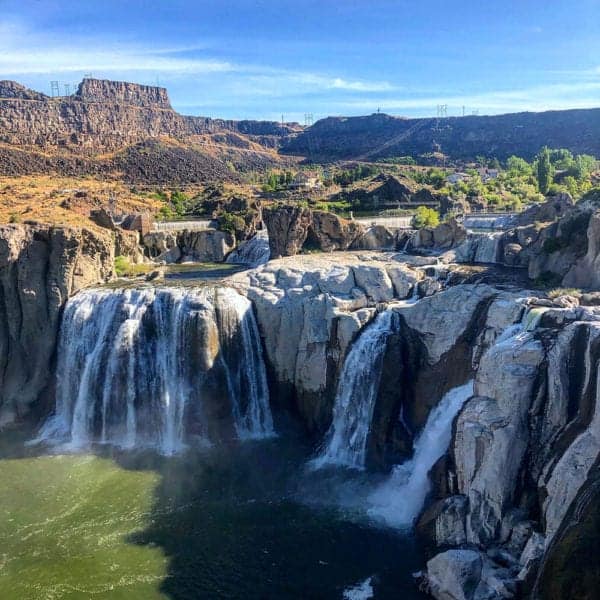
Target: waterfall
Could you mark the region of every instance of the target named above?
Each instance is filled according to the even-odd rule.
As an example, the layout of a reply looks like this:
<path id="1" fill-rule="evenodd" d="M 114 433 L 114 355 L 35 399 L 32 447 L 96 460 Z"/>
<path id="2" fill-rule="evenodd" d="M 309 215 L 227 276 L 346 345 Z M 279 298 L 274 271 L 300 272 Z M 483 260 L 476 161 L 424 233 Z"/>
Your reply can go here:
<path id="1" fill-rule="evenodd" d="M 392 331 L 394 313 L 389 309 L 378 315 L 372 324 L 368 326 L 355 342 L 345 360 L 338 384 L 334 405 L 332 423 L 325 437 L 323 449 L 310 464 L 316 468 L 331 464 L 355 468 L 364 468 L 365 462 L 367 440 L 378 390 L 387 338 Z"/>
<path id="2" fill-rule="evenodd" d="M 238 438 L 269 436 L 273 433 L 265 369 L 257 326 L 248 300 L 229 288 L 146 288 L 142 289 L 101 289 L 82 291 L 67 302 L 59 336 L 55 413 L 42 428 L 39 439 L 67 444 L 71 448 L 83 448 L 95 441 L 113 444 L 128 448 L 146 445 L 156 447 L 161 453 L 172 454 L 184 448 L 188 437 L 210 443 L 208 416 L 216 411 L 214 404 L 228 406 Z"/>
<path id="3" fill-rule="evenodd" d="M 256 267 L 266 263 L 270 257 L 270 250 L 267 230 L 265 229 L 256 233 L 252 238 L 242 243 L 233 251 L 229 254 L 226 260 L 227 263 L 245 264 L 251 267 Z"/>
<path id="4" fill-rule="evenodd" d="M 450 390 L 430 413 L 425 426 L 413 445 L 413 458 L 400 465 L 395 466 L 389 478 L 370 495 L 368 501 L 370 505 L 368 512 L 370 516 L 394 527 L 407 528 L 411 527 L 418 515 L 430 490 L 429 472 L 437 460 L 446 452 L 451 440 L 453 421 L 465 402 L 473 393 L 473 381 Z"/>
<path id="5" fill-rule="evenodd" d="M 475 245 L 474 263 L 498 263 L 499 243 L 503 233 L 501 232 L 497 233 L 472 234 Z"/>

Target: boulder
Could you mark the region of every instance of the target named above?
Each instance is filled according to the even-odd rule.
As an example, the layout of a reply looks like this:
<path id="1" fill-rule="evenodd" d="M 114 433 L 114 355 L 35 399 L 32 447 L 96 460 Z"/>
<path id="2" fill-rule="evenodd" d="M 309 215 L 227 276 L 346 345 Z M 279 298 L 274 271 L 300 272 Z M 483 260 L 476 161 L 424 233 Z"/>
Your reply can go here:
<path id="1" fill-rule="evenodd" d="M 112 217 L 105 208 L 99 208 L 97 209 L 93 209 L 90 213 L 90 219 L 96 224 L 101 227 L 115 231 L 118 229 Z"/>
<path id="2" fill-rule="evenodd" d="M 551 222 L 564 216 L 574 208 L 574 202 L 571 196 L 567 193 L 561 193 L 555 196 L 550 197 L 543 203 L 534 204 L 529 208 L 511 218 L 509 225 L 511 228 L 525 226 L 540 223 Z"/>
<path id="3" fill-rule="evenodd" d="M 437 555 L 427 562 L 427 582 L 429 591 L 433 597 L 439 600 L 473 600 L 481 578 L 483 563 L 481 554 L 473 550 L 455 550 L 447 551 Z"/>
<path id="4" fill-rule="evenodd" d="M 362 235 L 355 240 L 352 245 L 352 249 L 367 249 L 371 250 L 380 249 L 390 249 L 396 247 L 396 241 L 394 233 L 382 225 L 374 225 L 367 228 Z"/>
<path id="5" fill-rule="evenodd" d="M 270 254 L 272 259 L 298 254 L 301 250 L 307 238 L 312 217 L 312 213 L 308 208 L 288 206 L 265 209 L 263 212 L 263 217 L 268 233 L 270 250 Z"/>
<path id="6" fill-rule="evenodd" d="M 362 226 L 356 222 L 344 219 L 330 212 L 316 210 L 312 212 L 312 217 L 308 232 L 308 236 L 307 243 L 323 251 L 344 250 L 348 249 L 354 242 L 362 236 L 363 232 Z"/>
<path id="7" fill-rule="evenodd" d="M 227 256 L 235 248 L 235 239 L 231 233 L 212 229 L 204 230 L 163 231 L 147 233 L 143 238 L 143 243 L 150 257 L 160 262 L 173 263 L 185 259 L 203 262 L 224 262 Z"/>
<path id="8" fill-rule="evenodd" d="M 466 543 L 465 521 L 468 509 L 468 501 L 466 497 L 461 495 L 456 495 L 437 501 L 422 514 L 417 524 L 417 530 L 419 534 L 437 547 L 458 546 Z"/>

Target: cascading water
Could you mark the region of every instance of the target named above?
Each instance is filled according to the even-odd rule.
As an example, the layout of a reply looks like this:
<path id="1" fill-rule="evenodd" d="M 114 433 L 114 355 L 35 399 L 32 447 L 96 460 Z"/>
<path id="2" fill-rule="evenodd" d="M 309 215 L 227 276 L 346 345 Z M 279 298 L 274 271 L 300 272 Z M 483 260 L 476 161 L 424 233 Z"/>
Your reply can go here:
<path id="1" fill-rule="evenodd" d="M 467 399 L 473 394 L 473 381 L 468 383 L 450 390 L 430 413 L 425 426 L 413 445 L 414 454 L 411 459 L 400 465 L 395 466 L 389 478 L 374 491 L 368 498 L 369 507 L 368 514 L 375 519 L 384 521 L 388 525 L 400 528 L 410 528 L 417 517 L 430 490 L 429 472 L 431 468 L 447 449 L 451 441 L 452 425 L 454 419 Z"/>
<path id="2" fill-rule="evenodd" d="M 311 466 L 318 468 L 328 465 L 336 465 L 354 468 L 364 468 L 365 462 L 367 440 L 378 390 L 387 338 L 393 329 L 394 312 L 390 309 L 380 313 L 355 342 L 345 360 L 338 384 L 333 411 L 333 421 L 326 435 L 323 449 L 317 457 L 311 462 Z"/>
<path id="3" fill-rule="evenodd" d="M 119 290 L 98 289 L 81 292 L 68 302 L 64 313 L 59 340 L 55 413 L 42 428 L 39 439 L 64 443 L 74 448 L 84 447 L 95 441 L 130 447 L 145 445 L 156 446 L 163 454 L 173 454 L 185 446 L 185 439 L 194 437 L 209 443 L 208 413 L 218 411 L 214 405 L 227 405 L 239 438 L 270 436 L 273 432 L 265 370 L 257 326 L 248 300 L 229 288 L 148 288 Z"/>
<path id="4" fill-rule="evenodd" d="M 257 232 L 252 238 L 240 244 L 238 248 L 231 252 L 226 259 L 227 263 L 243 264 L 252 267 L 257 267 L 269 261 L 270 251 L 268 233 L 265 229 Z"/>
<path id="5" fill-rule="evenodd" d="M 484 263 L 493 264 L 498 262 L 499 244 L 503 232 L 495 233 L 472 234 L 475 246 L 474 262 L 479 263 Z"/>

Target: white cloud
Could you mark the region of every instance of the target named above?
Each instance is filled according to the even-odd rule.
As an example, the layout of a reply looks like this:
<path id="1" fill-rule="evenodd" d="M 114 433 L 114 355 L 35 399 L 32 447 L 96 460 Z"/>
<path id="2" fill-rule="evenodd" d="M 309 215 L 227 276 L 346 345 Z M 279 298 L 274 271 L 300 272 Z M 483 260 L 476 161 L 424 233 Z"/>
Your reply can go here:
<path id="1" fill-rule="evenodd" d="M 459 95 L 446 95 L 406 98 L 381 98 L 377 100 L 349 100 L 338 104 L 343 108 L 350 110 L 373 110 L 374 103 L 380 105 L 382 110 L 390 112 L 401 111 L 419 112 L 424 115 L 434 115 L 438 104 L 448 104 L 449 114 L 460 115 L 463 105 L 468 113 L 476 109 L 482 114 L 489 112 L 495 113 L 502 112 L 537 111 L 557 109 L 594 107 L 600 105 L 600 98 L 594 92 L 600 91 L 600 82 L 581 81 L 569 83 L 552 84 L 512 90 L 505 90 Z"/>
<path id="2" fill-rule="evenodd" d="M 237 79 L 237 83 L 229 81 L 226 85 L 233 86 L 239 94 L 259 96 L 316 93 L 331 90 L 368 93 L 389 91 L 395 89 L 387 82 L 358 80 L 350 80 L 340 77 L 271 67 L 267 65 L 237 64 L 226 60 L 218 60 L 206 55 L 206 46 L 199 45 L 158 48 L 105 40 L 85 39 L 73 39 L 69 42 L 29 31 L 18 24 L 0 21 L 0 78 L 33 75 L 54 75 L 90 72 L 97 76 L 105 77 L 129 75 L 134 81 L 137 73 L 145 79 L 149 73 L 169 77 L 230 73 Z M 189 57 L 190 53 L 201 55 Z"/>

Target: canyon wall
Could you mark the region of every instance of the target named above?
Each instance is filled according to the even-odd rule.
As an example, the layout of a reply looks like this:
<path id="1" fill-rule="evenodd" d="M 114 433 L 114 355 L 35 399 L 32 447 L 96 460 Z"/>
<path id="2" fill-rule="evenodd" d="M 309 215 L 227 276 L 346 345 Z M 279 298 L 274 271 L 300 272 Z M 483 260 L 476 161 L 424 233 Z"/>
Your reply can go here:
<path id="1" fill-rule="evenodd" d="M 32 403 L 54 400 L 51 391 L 45 399 L 44 392 L 52 385 L 54 360 L 61 312 L 67 299 L 78 290 L 88 285 L 105 281 L 113 272 L 115 241 L 110 233 L 75 228 L 28 225 L 3 225 L 0 231 L 0 425 L 29 416 Z"/>
<path id="2" fill-rule="evenodd" d="M 0 141 L 17 146 L 60 147 L 75 147 L 81 149 L 118 149 L 147 139 L 161 136 L 182 139 L 197 135 L 221 132 L 231 132 L 246 135 L 260 143 L 263 137 L 275 136 L 280 138 L 297 129 L 294 125 L 271 122 L 245 121 L 240 122 L 181 115 L 172 109 L 166 88 L 131 83 L 92 79 L 84 79 L 76 93 L 70 96 L 52 98 L 25 88 L 11 81 L 0 81 Z"/>
<path id="3" fill-rule="evenodd" d="M 557 148 L 567 148 L 573 152 L 600 155 L 600 108 L 507 114 L 492 116 L 474 116 L 414 119 L 395 117 L 383 114 L 355 117 L 330 117 L 320 120 L 297 137 L 290 138 L 283 148 L 283 152 L 307 156 L 316 161 L 343 159 L 370 160 L 388 157 L 413 156 L 435 152 L 442 152 L 452 159 L 474 160 L 479 155 L 493 157 L 503 160 L 514 154 L 530 160 L 544 145 Z"/>

